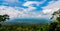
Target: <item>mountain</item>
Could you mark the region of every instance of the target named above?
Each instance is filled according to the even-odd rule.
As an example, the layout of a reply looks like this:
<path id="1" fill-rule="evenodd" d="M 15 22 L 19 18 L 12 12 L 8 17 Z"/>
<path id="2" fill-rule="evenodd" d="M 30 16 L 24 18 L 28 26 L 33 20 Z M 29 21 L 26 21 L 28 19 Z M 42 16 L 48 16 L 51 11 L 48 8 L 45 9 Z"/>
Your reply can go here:
<path id="1" fill-rule="evenodd" d="M 19 24 L 23 23 L 24 24 L 35 24 L 39 23 L 42 24 L 49 23 L 51 21 L 49 19 L 41 18 L 25 18 L 23 19 L 15 19 L 2 23 L 5 25 L 10 25 Z"/>

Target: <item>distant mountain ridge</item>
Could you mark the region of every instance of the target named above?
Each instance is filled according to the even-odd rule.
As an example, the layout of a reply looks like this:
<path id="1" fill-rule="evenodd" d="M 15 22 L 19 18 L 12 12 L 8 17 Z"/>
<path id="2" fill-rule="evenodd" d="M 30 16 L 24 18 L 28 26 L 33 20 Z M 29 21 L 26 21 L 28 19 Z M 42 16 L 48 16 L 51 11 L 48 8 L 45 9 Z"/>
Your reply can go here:
<path id="1" fill-rule="evenodd" d="M 23 23 L 24 25 L 24 23 L 29 24 L 35 24 L 39 23 L 42 24 L 49 23 L 51 21 L 48 19 L 42 18 L 36 19 L 32 18 L 28 19 L 24 18 L 26 19 L 16 19 L 9 21 L 2 23 L 5 25 L 11 25 Z"/>

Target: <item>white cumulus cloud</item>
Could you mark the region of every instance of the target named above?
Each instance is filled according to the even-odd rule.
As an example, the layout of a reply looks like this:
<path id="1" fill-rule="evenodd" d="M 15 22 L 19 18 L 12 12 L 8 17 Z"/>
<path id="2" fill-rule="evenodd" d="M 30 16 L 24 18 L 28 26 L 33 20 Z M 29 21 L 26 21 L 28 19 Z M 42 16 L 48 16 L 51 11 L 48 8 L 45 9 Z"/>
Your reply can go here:
<path id="1" fill-rule="evenodd" d="M 1 14 L 8 14 L 10 16 L 10 18 L 40 18 L 41 16 L 40 13 L 38 14 L 36 12 L 29 12 L 29 11 L 25 11 L 26 9 L 25 10 L 24 9 L 22 9 L 24 11 L 16 10 L 15 8 L 12 7 L 8 7 L 8 6 L 0 6 L 0 16 Z M 21 8 L 20 9 L 21 9 Z"/>
<path id="2" fill-rule="evenodd" d="M 50 4 L 46 5 L 48 6 L 42 7 L 43 9 L 42 11 L 44 15 L 45 14 L 52 16 L 51 15 L 53 12 L 58 10 L 59 8 L 60 10 L 60 0 L 59 0 L 55 2 L 52 1 L 48 3 Z"/>
<path id="3" fill-rule="evenodd" d="M 56 11 L 56 10 L 60 9 L 60 0 L 59 0 L 55 2 L 51 2 L 48 4 L 49 5 L 42 8 L 44 9 L 52 9 L 52 11 Z"/>
<path id="4" fill-rule="evenodd" d="M 24 6 L 28 6 L 28 7 L 32 5 L 30 4 L 34 4 L 39 5 L 40 3 L 41 2 L 31 1 L 28 1 L 22 5 Z"/>

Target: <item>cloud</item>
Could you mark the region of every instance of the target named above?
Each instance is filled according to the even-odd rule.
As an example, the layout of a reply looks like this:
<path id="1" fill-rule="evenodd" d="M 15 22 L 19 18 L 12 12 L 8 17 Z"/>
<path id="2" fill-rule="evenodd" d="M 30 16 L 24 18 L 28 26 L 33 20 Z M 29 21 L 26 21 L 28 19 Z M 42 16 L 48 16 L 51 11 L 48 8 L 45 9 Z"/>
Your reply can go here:
<path id="1" fill-rule="evenodd" d="M 20 2 L 17 0 L 3 0 L 4 2 L 13 3 Z"/>
<path id="2" fill-rule="evenodd" d="M 15 17 L 14 18 L 17 16 L 17 13 L 21 13 L 20 12 L 11 7 L 1 6 L 0 7 L 0 14 L 8 14 L 10 17 L 11 18 Z"/>
<path id="3" fill-rule="evenodd" d="M 36 9 L 36 7 L 33 7 L 32 4 L 36 4 L 37 6 L 41 3 L 40 2 L 32 1 L 28 1 L 26 2 L 22 5 L 28 7 L 31 12 L 31 9 Z"/>
<path id="4" fill-rule="evenodd" d="M 60 8 L 55 8 L 54 10 L 52 9 L 45 9 L 41 11 L 45 14 L 51 14 L 59 9 Z"/>
<path id="5" fill-rule="evenodd" d="M 42 13 L 42 15 L 47 17 L 50 18 L 52 13 L 55 11 L 58 11 L 56 10 L 60 9 L 60 3 L 59 5 L 60 1 L 60 0 L 59 0 L 55 2 L 51 1 L 47 6 L 43 7 L 41 8 L 43 8 Z"/>
<path id="6" fill-rule="evenodd" d="M 31 6 L 31 4 L 34 4 L 39 5 L 40 3 L 41 2 L 33 1 L 28 1 L 22 5 L 25 6 Z"/>
<path id="7" fill-rule="evenodd" d="M 44 14 L 48 14 L 52 12 L 51 8 L 50 10 L 48 9 L 46 9 L 42 11 Z"/>
<path id="8" fill-rule="evenodd" d="M 25 6 L 30 6 L 34 7 L 31 5 L 36 4 L 36 6 L 40 6 L 40 4 L 42 4 L 47 1 L 45 0 L 43 0 L 39 2 L 38 0 L 36 1 L 32 0 L 34 1 L 28 1 L 28 0 L 22 5 Z"/>
<path id="9" fill-rule="evenodd" d="M 9 18 L 43 18 L 41 17 L 45 18 L 48 17 L 46 18 L 50 18 L 51 15 L 53 11 L 54 13 L 54 10 L 58 10 L 55 8 L 59 8 L 60 3 L 59 5 L 60 1 L 60 0 L 56 2 L 51 1 L 51 2 L 48 3 L 50 4 L 46 4 L 49 6 L 41 7 L 43 10 L 42 11 L 36 10 L 39 11 L 38 13 L 34 11 L 35 12 L 31 12 L 36 9 L 36 7 L 33 7 L 32 4 L 36 4 L 37 8 L 39 8 L 40 10 L 39 6 L 40 8 L 40 4 L 42 4 L 48 0 L 44 0 L 40 2 L 34 1 L 25 1 L 27 2 L 23 3 L 22 7 L 23 6 L 29 7 L 27 8 L 16 7 L 19 5 L 20 7 L 20 2 L 18 0 L 14 1 L 16 0 L 4 0 L 3 4 L 12 5 L 15 7 L 5 6 L 0 6 L 0 14 L 7 14 L 11 17 Z M 15 3 L 16 3 L 16 4 L 15 5 Z M 56 6 L 55 7 L 55 5 L 56 5 Z M 51 6 L 51 7 L 50 8 L 50 6 Z"/>
<path id="10" fill-rule="evenodd" d="M 46 6 L 42 8 L 44 9 L 49 9 L 56 10 L 60 8 L 60 0 L 59 0 L 55 2 L 51 2 Z"/>
<path id="11" fill-rule="evenodd" d="M 1 5 L 8 6 L 12 6 L 13 7 L 18 6 L 18 7 L 22 5 L 24 2 L 20 2 L 19 0 L 2 0 Z"/>
<path id="12" fill-rule="evenodd" d="M 26 9 L 25 10 L 21 8 L 20 9 L 24 10 L 22 11 L 18 10 L 12 7 L 4 6 L 0 6 L 0 15 L 3 14 L 7 14 L 11 17 L 9 18 L 40 18 L 41 16 L 42 15 L 35 13 L 37 12 L 33 12 L 25 11 Z"/>

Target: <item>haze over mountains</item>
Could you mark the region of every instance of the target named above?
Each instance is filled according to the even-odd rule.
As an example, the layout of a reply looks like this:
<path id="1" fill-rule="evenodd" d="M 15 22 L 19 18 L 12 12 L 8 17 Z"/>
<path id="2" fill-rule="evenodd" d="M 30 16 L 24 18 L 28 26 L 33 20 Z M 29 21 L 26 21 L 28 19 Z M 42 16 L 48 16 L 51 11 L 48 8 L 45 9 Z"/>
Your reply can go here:
<path id="1" fill-rule="evenodd" d="M 41 18 L 37 19 L 31 18 L 30 19 L 26 18 L 28 19 L 16 19 L 9 21 L 2 22 L 3 25 L 13 25 L 17 24 L 15 25 L 23 23 L 28 24 L 42 24 L 49 23 L 51 21 L 49 19 Z"/>

